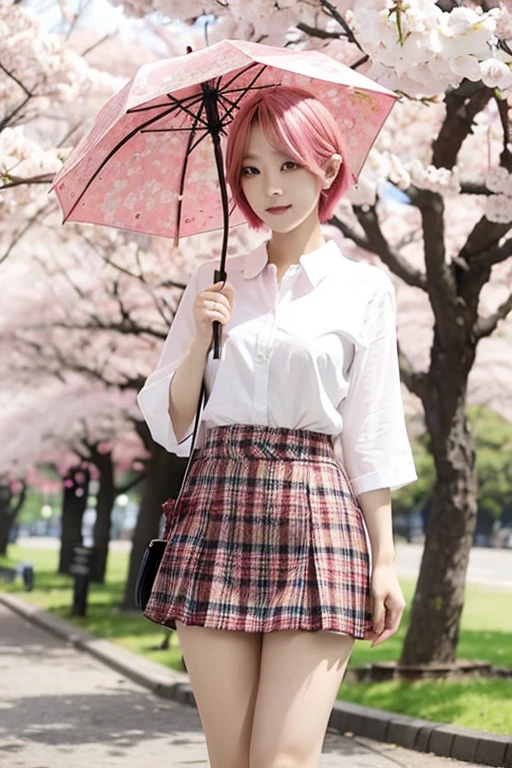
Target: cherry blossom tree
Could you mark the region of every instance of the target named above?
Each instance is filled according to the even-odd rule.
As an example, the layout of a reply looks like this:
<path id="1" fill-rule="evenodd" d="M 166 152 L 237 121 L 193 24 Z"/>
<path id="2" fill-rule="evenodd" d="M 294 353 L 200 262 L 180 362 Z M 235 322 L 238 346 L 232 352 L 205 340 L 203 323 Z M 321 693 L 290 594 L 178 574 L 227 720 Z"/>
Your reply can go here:
<path id="1" fill-rule="evenodd" d="M 402 94 L 358 182 L 331 222 L 355 245 L 376 257 L 396 277 L 399 301 L 407 288 L 430 314 L 429 340 L 422 368 L 413 363 L 418 351 L 399 344 L 403 382 L 423 407 L 435 462 L 436 478 L 421 569 L 401 661 L 405 664 L 455 661 L 467 565 L 475 528 L 477 484 L 474 443 L 467 417 L 468 384 L 479 346 L 507 317 L 512 307 L 511 283 L 502 299 L 484 312 L 483 289 L 496 278 L 506 285 L 512 248 L 512 150 L 509 109 L 512 96 L 512 16 L 505 2 L 452 2 L 448 0 L 374 0 L 291 2 L 228 0 L 224 3 L 159 0 L 130 0 L 122 4 L 127 11 L 141 16 L 155 13 L 190 23 L 189 38 L 173 36 L 170 25 L 166 36 L 171 54 L 182 53 L 176 47 L 185 42 L 197 48 L 225 37 L 244 37 L 276 45 L 319 48 Z"/>
<path id="2" fill-rule="evenodd" d="M 509 311 L 512 199 L 509 121 L 512 21 L 505 3 L 421 0 L 280 1 L 212 0 L 132 0 L 123 4 L 127 11 L 145 18 L 170 55 L 184 54 L 187 44 L 196 49 L 226 37 L 243 37 L 276 45 L 317 48 L 395 89 L 401 96 L 361 176 L 331 223 L 347 254 L 373 261 L 391 273 L 397 286 L 401 367 L 409 410 L 423 409 L 432 444 L 437 476 L 422 566 L 402 658 L 403 663 L 454 661 L 467 564 L 476 519 L 475 449 L 466 414 L 468 391 L 480 403 L 490 395 L 502 409 L 508 407 L 499 381 L 506 381 L 506 370 L 491 389 L 486 380 L 489 356 L 500 370 L 495 328 L 506 338 Z M 68 140 L 75 113 L 90 119 L 90 101 L 63 101 L 61 92 L 47 97 L 55 113 L 64 116 L 61 131 L 45 133 L 36 109 L 28 138 L 40 147 L 15 144 L 18 137 L 5 130 L 18 127 L 17 116 L 36 103 L 16 80 L 32 93 L 35 87 L 10 47 L 13 63 L 0 69 L 11 93 L 4 131 L 4 202 L 3 234 L 8 254 L 16 247 L 16 269 L 31 275 L 2 324 L 4 339 L 17 338 L 11 361 L 23 381 L 74 373 L 133 396 L 153 367 L 188 275 L 199 259 L 212 258 L 219 247 L 215 237 L 193 238 L 174 253 L 168 243 L 84 226 L 61 228 L 52 210 L 41 217 L 37 166 L 31 165 L 40 151 L 47 151 L 58 166 L 84 130 L 86 118 Z M 146 481 L 132 554 L 124 605 L 133 606 L 132 584 L 147 540 L 158 533 L 161 503 L 180 474 L 172 459 L 151 441 L 144 424 L 134 415 L 134 426 L 146 449 Z M 18 18 L 19 4 L 6 4 L 12 12 L 1 16 L 0 37 L 12 36 L 13 24 L 21 24 L 28 62 L 43 32 L 32 35 Z M 30 222 L 31 259 L 20 259 L 20 234 Z M 241 229 L 232 238 L 233 253 L 252 244 L 251 234 Z M 57 65 L 55 78 L 45 70 L 36 84 L 67 81 Z M 40 72 L 38 58 L 30 71 Z"/>

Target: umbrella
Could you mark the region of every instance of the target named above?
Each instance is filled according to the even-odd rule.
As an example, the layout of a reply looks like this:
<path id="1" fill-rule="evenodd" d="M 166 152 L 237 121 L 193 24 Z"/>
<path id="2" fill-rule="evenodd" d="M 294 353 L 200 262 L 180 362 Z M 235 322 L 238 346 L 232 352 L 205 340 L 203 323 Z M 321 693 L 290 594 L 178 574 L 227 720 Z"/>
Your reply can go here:
<path id="1" fill-rule="evenodd" d="M 222 145 L 228 127 L 244 99 L 256 90 L 281 85 L 297 87 L 310 92 L 328 107 L 338 122 L 345 140 L 345 149 L 352 172 L 358 176 L 369 151 L 394 103 L 397 95 L 363 75 L 319 52 L 290 50 L 240 40 L 225 40 L 204 49 L 143 66 L 129 82 L 103 106 L 90 130 L 55 177 L 53 184 L 66 221 L 87 222 L 154 235 L 172 237 L 177 244 L 179 237 L 224 228 L 219 268 L 214 279 L 224 279 L 229 227 L 243 223 L 243 216 L 230 200 L 224 176 Z M 215 327 L 215 359 L 219 356 L 219 323 Z"/>

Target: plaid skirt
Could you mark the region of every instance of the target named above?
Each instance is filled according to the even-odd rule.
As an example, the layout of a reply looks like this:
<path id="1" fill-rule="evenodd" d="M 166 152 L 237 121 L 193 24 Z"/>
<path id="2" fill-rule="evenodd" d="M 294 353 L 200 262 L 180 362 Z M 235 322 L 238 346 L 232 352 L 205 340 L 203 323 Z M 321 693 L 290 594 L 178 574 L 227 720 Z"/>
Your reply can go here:
<path id="1" fill-rule="evenodd" d="M 279 630 L 328 630 L 364 639 L 372 630 L 369 555 L 363 516 L 344 470 L 335 457 L 330 436 L 310 431 L 247 425 L 232 425 L 208 429 L 204 446 L 193 463 L 179 501 L 170 512 L 168 543 L 144 615 L 153 621 L 175 629 L 175 621 L 212 628 L 251 632 L 269 632 Z"/>

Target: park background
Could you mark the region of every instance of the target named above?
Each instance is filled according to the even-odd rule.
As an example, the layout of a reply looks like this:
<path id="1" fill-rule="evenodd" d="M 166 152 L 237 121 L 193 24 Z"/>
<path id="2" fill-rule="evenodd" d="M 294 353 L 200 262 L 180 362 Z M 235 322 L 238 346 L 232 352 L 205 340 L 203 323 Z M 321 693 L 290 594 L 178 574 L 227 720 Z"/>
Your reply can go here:
<path id="1" fill-rule="evenodd" d="M 471 547 L 512 547 L 512 405 L 510 380 L 512 285 L 512 149 L 510 129 L 512 17 L 507 3 L 401 2 L 248 2 L 204 3 L 149 0 L 124 3 L 4 0 L 0 8 L 0 427 L 0 563 L 6 575 L 20 571 L 8 591 L 23 591 L 23 563 L 32 564 L 36 583 L 26 598 L 65 617 L 70 613 L 72 545 L 81 540 L 97 550 L 86 618 L 73 618 L 99 634 L 178 669 L 182 663 L 176 638 L 170 639 L 134 611 L 134 581 L 143 550 L 161 526 L 161 502 L 178 489 L 183 463 L 152 442 L 134 399 L 155 364 L 187 279 L 198 262 L 213 258 L 221 246 L 218 232 L 181 241 L 178 249 L 162 239 L 86 225 L 62 224 L 57 202 L 48 192 L 51 179 L 87 130 L 100 106 L 144 64 L 233 37 L 321 50 L 396 90 L 401 97 L 370 156 L 358 186 L 343 200 L 325 234 L 337 240 L 347 257 L 366 260 L 390 272 L 397 291 L 399 344 L 404 398 L 419 481 L 393 494 L 396 535 L 425 545 L 418 579 L 402 579 L 408 607 L 400 634 L 375 651 L 358 642 L 351 667 L 390 661 L 404 668 L 444 666 L 446 677 L 434 680 L 347 681 L 339 697 L 433 719 L 509 734 L 512 730 L 510 591 L 465 585 Z M 493 664 L 491 676 L 449 679 L 465 658 Z M 232 233 L 231 255 L 258 243 L 262 236 L 241 227 Z M 55 548 L 37 546 L 25 537 L 60 537 Z"/>

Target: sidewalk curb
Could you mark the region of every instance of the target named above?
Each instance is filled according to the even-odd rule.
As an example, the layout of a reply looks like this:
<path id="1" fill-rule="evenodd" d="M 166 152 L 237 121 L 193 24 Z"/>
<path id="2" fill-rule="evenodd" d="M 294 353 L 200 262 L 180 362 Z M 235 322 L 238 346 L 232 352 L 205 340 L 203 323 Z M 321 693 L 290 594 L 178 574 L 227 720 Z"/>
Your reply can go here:
<path id="1" fill-rule="evenodd" d="M 382 742 L 390 743 L 421 752 L 501 768 L 512 768 L 512 738 L 496 734 L 472 730 L 406 716 L 370 707 L 336 701 L 333 708 L 328 725 L 342 734 L 348 733 Z M 162 697 L 195 707 L 195 701 L 188 675 L 178 673 L 100 638 L 9 594 L 0 592 L 0 602 L 17 614 L 70 644 L 78 650 L 87 652 L 98 660 L 142 686 Z"/>

